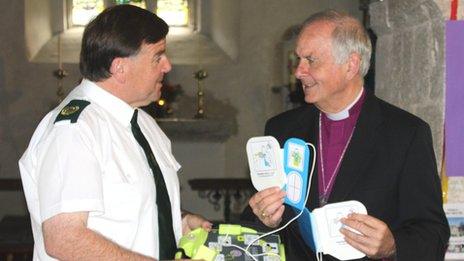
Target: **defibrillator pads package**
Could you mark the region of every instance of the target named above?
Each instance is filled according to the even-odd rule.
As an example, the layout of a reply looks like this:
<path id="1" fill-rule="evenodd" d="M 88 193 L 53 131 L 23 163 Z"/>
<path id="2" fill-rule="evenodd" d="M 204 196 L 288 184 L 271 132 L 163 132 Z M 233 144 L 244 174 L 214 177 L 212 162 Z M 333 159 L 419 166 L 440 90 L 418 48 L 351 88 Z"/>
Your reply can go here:
<path id="1" fill-rule="evenodd" d="M 316 253 L 330 254 L 340 260 L 360 259 L 366 255 L 354 248 L 345 241 L 344 236 L 339 232 L 343 225 L 340 220 L 352 213 L 367 214 L 367 211 L 364 205 L 358 201 L 351 200 L 337 203 L 328 204 L 320 208 L 316 208 L 311 213 L 306 207 L 303 211 L 303 213 L 298 219 L 301 234 L 306 244 Z M 351 228 L 344 227 L 358 234 L 359 232 Z M 296 208 L 295 212 L 300 212 Z"/>
<path id="2" fill-rule="evenodd" d="M 247 152 L 250 169 L 250 174 L 253 185 L 259 191 L 267 188 L 276 186 L 286 191 L 285 204 L 291 206 L 297 214 L 301 213 L 297 220 L 299 224 L 301 234 L 306 244 L 316 253 L 329 254 L 341 260 L 348 260 L 361 258 L 366 255 L 354 248 L 346 242 L 340 230 L 343 225 L 340 220 L 352 213 L 368 214 L 365 206 L 360 202 L 351 200 L 343 202 L 328 204 L 320 208 L 316 208 L 311 212 L 305 207 L 305 200 L 308 193 L 308 167 L 310 159 L 314 161 L 314 155 L 312 156 L 306 142 L 300 139 L 295 138 L 291 138 L 286 141 L 282 150 L 277 140 L 273 136 L 253 137 L 247 143 Z M 347 226 L 346 228 L 355 232 L 360 233 Z"/>
<path id="3" fill-rule="evenodd" d="M 253 185 L 259 191 L 272 187 L 279 187 L 286 191 L 287 195 L 285 199 L 285 203 L 300 210 L 304 208 L 304 204 L 308 180 L 308 168 L 310 156 L 310 151 L 307 146 L 305 141 L 295 138 L 291 138 L 286 141 L 282 150 L 277 140 L 271 136 L 263 136 L 250 138 L 246 146 L 247 153 L 250 170 L 250 174 Z"/>

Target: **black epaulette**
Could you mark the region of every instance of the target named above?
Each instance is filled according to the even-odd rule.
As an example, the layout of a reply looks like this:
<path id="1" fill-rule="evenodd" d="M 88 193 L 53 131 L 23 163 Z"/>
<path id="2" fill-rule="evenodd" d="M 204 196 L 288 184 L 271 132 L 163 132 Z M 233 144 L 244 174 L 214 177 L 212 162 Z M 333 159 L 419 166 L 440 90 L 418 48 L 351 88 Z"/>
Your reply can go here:
<path id="1" fill-rule="evenodd" d="M 54 122 L 55 123 L 64 120 L 70 120 L 71 123 L 75 123 L 79 117 L 81 113 L 90 103 L 90 102 L 83 100 L 71 100 L 60 112 L 56 118 Z"/>

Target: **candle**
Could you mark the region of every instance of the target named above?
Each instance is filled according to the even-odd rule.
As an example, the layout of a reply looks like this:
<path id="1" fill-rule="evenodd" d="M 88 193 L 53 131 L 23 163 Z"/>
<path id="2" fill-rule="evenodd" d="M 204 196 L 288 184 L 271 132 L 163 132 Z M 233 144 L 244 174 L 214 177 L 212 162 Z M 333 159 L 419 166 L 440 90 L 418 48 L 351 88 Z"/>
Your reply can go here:
<path id="1" fill-rule="evenodd" d="M 62 49 L 61 44 L 61 33 L 60 35 L 59 33 L 57 42 L 58 54 L 58 67 L 61 71 L 63 69 L 62 64 L 62 52 L 61 47 Z"/>

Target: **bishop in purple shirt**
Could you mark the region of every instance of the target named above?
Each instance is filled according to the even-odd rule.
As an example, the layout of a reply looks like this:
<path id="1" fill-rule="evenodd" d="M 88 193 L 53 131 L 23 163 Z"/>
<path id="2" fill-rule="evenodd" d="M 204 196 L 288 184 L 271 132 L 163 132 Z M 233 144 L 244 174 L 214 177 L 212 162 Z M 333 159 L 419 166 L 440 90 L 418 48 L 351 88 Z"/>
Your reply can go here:
<path id="1" fill-rule="evenodd" d="M 372 49 L 368 35 L 359 21 L 351 16 L 340 12 L 329 10 L 312 15 L 303 24 L 297 40 L 295 52 L 300 60 L 295 75 L 301 81 L 306 105 L 280 114 L 267 121 L 264 134 L 274 136 L 282 146 L 288 138 L 299 138 L 316 145 L 318 157 L 316 158 L 317 170 L 310 185 L 310 192 L 306 207 L 311 211 L 328 203 L 356 200 L 366 205 L 368 215 L 352 214 L 341 220 L 344 225 L 358 230 L 359 234 L 344 228 L 340 230 L 348 244 L 367 255 L 361 260 L 443 260 L 450 231 L 442 206 L 441 190 L 429 124 L 419 118 L 378 98 L 372 93 L 363 88 L 364 82 L 363 77 L 367 74 Z M 242 215 L 243 220 L 256 222 L 271 229 L 281 227 L 297 214 L 290 207 L 283 205 L 285 192 L 278 188 L 270 188 L 258 192 L 250 199 L 249 206 Z M 279 231 L 285 245 L 288 260 L 317 260 L 316 255 L 303 241 L 296 221 Z M 331 256 L 325 256 L 323 260 L 338 260 Z"/>

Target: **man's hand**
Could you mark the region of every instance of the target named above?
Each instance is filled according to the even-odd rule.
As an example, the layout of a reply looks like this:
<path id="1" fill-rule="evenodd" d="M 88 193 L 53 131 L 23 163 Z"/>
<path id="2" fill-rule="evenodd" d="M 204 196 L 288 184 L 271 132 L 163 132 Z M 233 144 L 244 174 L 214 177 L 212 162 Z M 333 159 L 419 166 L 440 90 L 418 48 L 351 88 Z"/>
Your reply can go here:
<path id="1" fill-rule="evenodd" d="M 355 248 L 366 254 L 370 258 L 376 259 L 393 257 L 396 251 L 395 241 L 391 231 L 385 223 L 378 219 L 368 215 L 353 213 L 347 216 L 349 217 L 340 220 L 343 224 L 360 232 L 363 235 L 353 232 L 346 228 L 341 228 L 341 232 L 345 237 L 346 242 Z"/>
<path id="2" fill-rule="evenodd" d="M 283 204 L 286 192 L 277 187 L 273 187 L 258 192 L 249 200 L 249 204 L 252 209 L 254 214 L 260 219 L 262 223 L 269 227 L 274 228 L 278 226 L 281 222 L 283 213 L 285 208 Z"/>
<path id="3" fill-rule="evenodd" d="M 212 227 L 212 223 L 207 220 L 203 217 L 199 215 L 193 214 L 189 212 L 185 211 L 183 211 L 182 226 L 182 234 L 184 235 L 197 228 L 200 227 L 208 231 L 210 231 Z"/>

